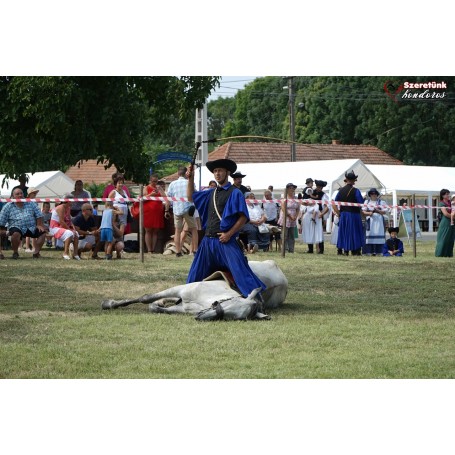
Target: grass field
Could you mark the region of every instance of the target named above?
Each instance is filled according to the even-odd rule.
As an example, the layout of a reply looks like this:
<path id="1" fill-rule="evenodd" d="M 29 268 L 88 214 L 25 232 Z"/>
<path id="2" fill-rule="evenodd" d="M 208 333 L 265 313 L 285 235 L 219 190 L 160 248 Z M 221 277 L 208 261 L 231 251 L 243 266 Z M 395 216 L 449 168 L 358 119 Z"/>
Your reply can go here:
<path id="1" fill-rule="evenodd" d="M 136 296 L 184 283 L 192 258 L 155 255 L 141 263 L 135 253 L 119 261 L 63 261 L 59 252 L 44 249 L 41 260 L 34 260 L 24 252 L 18 261 L 10 259 L 11 251 L 4 252 L 7 259 L 0 261 L 1 302 L 0 307 L 0 378 L 455 378 L 455 308 L 454 259 L 434 257 L 435 241 L 417 242 L 417 258 L 413 257 L 411 248 L 405 243 L 406 255 L 402 258 L 362 257 L 340 257 L 332 245 L 327 245 L 324 256 L 303 254 L 307 246 L 297 245 L 295 254 L 282 258 L 279 253 L 257 253 L 254 260 L 275 259 L 289 280 L 289 294 L 283 306 L 271 312 L 272 321 L 196 322 L 192 316 L 174 316 L 148 313 L 145 305 L 138 304 L 112 311 L 100 311 L 100 301 L 105 298 Z"/>

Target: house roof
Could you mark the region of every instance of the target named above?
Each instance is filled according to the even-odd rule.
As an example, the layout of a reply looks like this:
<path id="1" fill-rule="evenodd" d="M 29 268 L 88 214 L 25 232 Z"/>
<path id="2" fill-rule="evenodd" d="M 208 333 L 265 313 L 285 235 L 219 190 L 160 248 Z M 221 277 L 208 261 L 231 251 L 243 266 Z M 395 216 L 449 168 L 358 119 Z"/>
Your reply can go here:
<path id="1" fill-rule="evenodd" d="M 302 161 L 352 159 L 359 159 L 366 164 L 402 165 L 402 162 L 376 147 L 369 145 L 355 145 L 333 144 L 296 144 L 296 161 Z M 281 162 L 290 161 L 290 144 L 282 143 L 242 142 L 229 142 L 222 145 L 209 154 L 209 160 L 228 158 L 234 160 L 237 164 L 242 163 L 260 163 Z"/>
<path id="2" fill-rule="evenodd" d="M 403 165 L 402 162 L 376 147 L 368 145 L 348 145 L 331 143 L 333 144 L 296 144 L 296 161 L 341 160 L 351 159 L 360 160 L 367 165 L 371 164 L 394 165 Z M 267 163 L 290 162 L 290 144 L 282 143 L 248 142 L 227 142 L 211 152 L 208 156 L 208 161 L 227 158 L 234 160 L 239 165 L 243 163 Z M 165 178 L 166 182 L 170 182 L 178 178 L 177 172 Z"/>
<path id="3" fill-rule="evenodd" d="M 105 169 L 104 163 L 97 164 L 97 160 L 87 160 L 85 161 L 79 161 L 76 165 L 71 167 L 66 171 L 66 175 L 75 181 L 78 180 L 82 180 L 84 184 L 89 184 L 94 183 L 99 184 L 103 184 L 107 182 L 111 182 L 111 177 L 113 173 L 118 172 L 115 166 Z"/>

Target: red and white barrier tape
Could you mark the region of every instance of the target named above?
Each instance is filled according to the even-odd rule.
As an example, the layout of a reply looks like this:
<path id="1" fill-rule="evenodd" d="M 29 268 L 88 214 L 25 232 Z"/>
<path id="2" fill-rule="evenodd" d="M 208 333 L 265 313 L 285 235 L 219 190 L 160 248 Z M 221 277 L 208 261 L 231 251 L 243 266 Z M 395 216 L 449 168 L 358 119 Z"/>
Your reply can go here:
<path id="1" fill-rule="evenodd" d="M 28 198 L 17 199 L 9 198 L 0 198 L 0 202 L 34 202 L 38 203 L 47 202 L 52 202 L 56 203 L 65 202 L 104 202 L 108 201 L 128 203 L 126 202 L 153 201 L 176 202 L 187 202 L 188 198 L 168 197 L 157 197 L 146 196 L 142 197 L 113 199 L 111 198 L 36 198 L 32 199 Z M 312 205 L 317 204 L 355 207 L 368 208 L 380 207 L 387 209 L 391 209 L 398 208 L 403 210 L 410 209 L 439 209 L 439 206 L 417 205 L 385 205 L 377 206 L 376 204 L 354 203 L 347 202 L 320 200 L 314 200 L 304 199 L 306 200 L 294 199 L 298 201 L 304 201 Z M 256 203 L 281 203 L 283 199 L 258 199 L 250 200 Z"/>

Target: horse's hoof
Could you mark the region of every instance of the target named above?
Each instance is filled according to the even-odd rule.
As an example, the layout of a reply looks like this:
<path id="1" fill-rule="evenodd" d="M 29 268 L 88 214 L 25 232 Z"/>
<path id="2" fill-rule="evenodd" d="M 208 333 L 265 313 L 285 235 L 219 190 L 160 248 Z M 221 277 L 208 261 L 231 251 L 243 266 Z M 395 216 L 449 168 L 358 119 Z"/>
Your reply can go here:
<path id="1" fill-rule="evenodd" d="M 102 309 L 104 310 L 108 310 L 112 308 L 112 300 L 105 300 L 103 301 L 102 302 Z"/>

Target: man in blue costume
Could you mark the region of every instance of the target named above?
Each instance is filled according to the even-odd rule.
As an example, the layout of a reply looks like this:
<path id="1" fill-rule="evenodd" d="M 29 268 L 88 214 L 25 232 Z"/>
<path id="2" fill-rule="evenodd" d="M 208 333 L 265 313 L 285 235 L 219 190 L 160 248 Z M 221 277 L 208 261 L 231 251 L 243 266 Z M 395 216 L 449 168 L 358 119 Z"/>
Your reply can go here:
<path id="1" fill-rule="evenodd" d="M 334 211 L 339 217 L 337 246 L 338 250 L 338 254 L 342 254 L 343 249 L 346 256 L 351 251 L 353 256 L 360 256 L 362 247 L 364 242 L 364 237 L 360 206 L 352 206 L 342 205 L 338 208 L 335 204 Z M 363 204 L 364 200 L 360 191 L 353 187 L 358 177 L 352 170 L 351 172 L 345 174 L 345 180 L 346 185 L 340 189 L 334 201 Z"/>
<path id="2" fill-rule="evenodd" d="M 205 235 L 197 251 L 188 275 L 187 283 L 201 281 L 216 271 L 226 271 L 230 272 L 240 293 L 245 297 L 257 288 L 266 289 L 265 284 L 253 273 L 243 252 L 237 242 L 238 233 L 245 223 L 249 221 L 249 216 L 244 196 L 241 191 L 228 181 L 228 177 L 236 171 L 237 164 L 227 158 L 206 162 L 207 168 L 213 173 L 218 187 L 194 192 L 194 175 L 192 164 L 187 173 L 188 178 L 187 195 L 188 201 L 193 202 L 198 210 Z"/>

